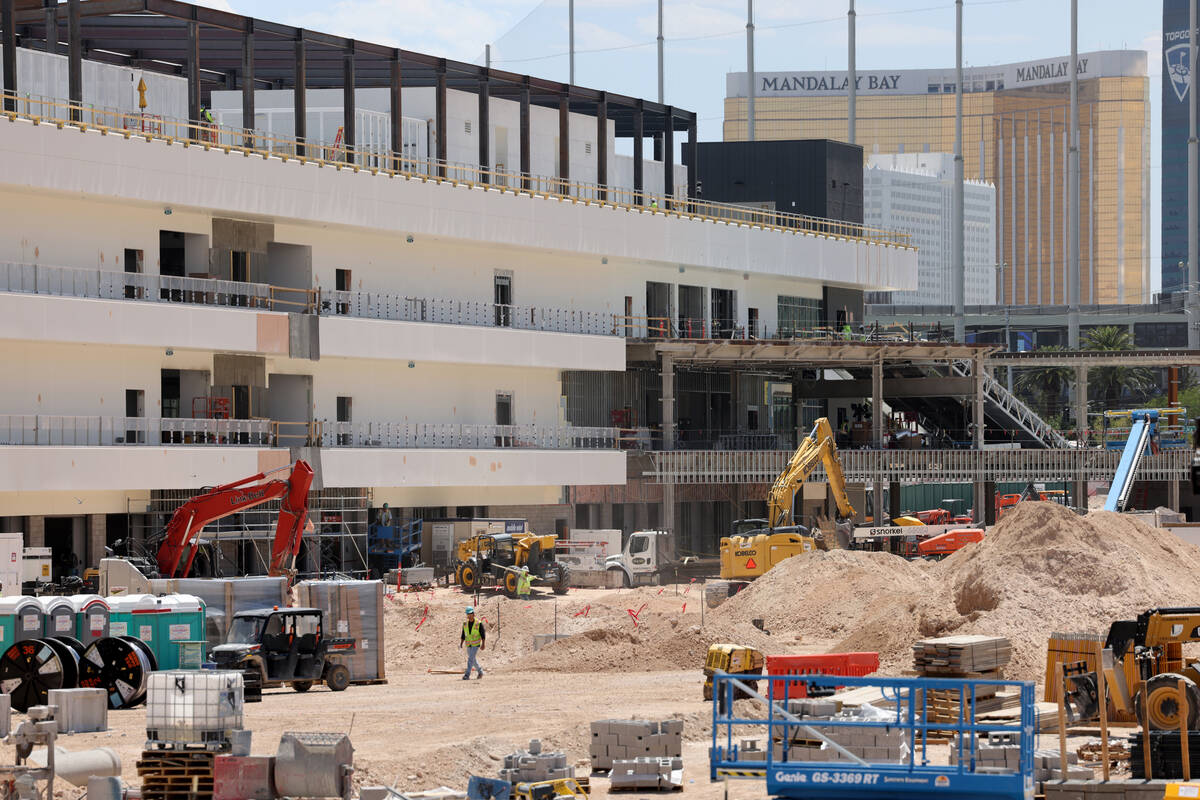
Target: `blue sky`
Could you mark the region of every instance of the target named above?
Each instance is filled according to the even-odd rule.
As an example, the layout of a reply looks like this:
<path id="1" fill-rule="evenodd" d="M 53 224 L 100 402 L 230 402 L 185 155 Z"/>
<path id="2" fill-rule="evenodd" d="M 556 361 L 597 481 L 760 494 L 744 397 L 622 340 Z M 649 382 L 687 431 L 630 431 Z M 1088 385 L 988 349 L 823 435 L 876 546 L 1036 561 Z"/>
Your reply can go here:
<path id="1" fill-rule="evenodd" d="M 325 0 L 200 0 L 204 3 L 264 18 L 467 61 L 481 61 L 485 44 L 492 43 L 494 66 L 557 80 L 567 80 L 567 0 Z M 746 0 L 664 0 L 665 101 L 699 113 L 701 139 L 720 139 L 726 72 L 745 70 Z M 656 100 L 656 0 L 576 0 L 576 83 Z M 947 67 L 954 64 L 954 5 L 952 0 L 857 0 L 858 69 Z M 964 7 L 964 59 L 967 64 L 986 65 L 1069 54 L 1069 0 L 966 0 Z M 846 67 L 846 1 L 755 0 L 756 66 L 759 70 L 842 69 Z M 1152 128 L 1152 219 L 1151 272 L 1158 286 L 1159 112 L 1161 69 L 1161 2 L 1080 0 L 1079 51 L 1128 48 L 1148 50 Z"/>

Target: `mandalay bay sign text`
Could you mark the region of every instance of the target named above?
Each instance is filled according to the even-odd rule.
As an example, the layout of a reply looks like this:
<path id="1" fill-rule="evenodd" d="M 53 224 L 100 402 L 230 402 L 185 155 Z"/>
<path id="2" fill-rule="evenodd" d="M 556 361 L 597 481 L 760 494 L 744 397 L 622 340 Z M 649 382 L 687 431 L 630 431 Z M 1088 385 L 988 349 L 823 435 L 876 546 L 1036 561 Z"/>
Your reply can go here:
<path id="1" fill-rule="evenodd" d="M 1070 79 L 1069 57 L 1055 58 L 964 69 L 964 92 L 1007 90 L 1066 82 Z M 861 70 L 856 77 L 856 93 L 863 95 L 904 95 L 953 93 L 955 77 L 953 68 L 918 70 Z M 804 71 L 800 72 L 755 72 L 755 95 L 760 97 L 845 95 L 850 87 L 846 71 Z M 1145 77 L 1146 73 L 1146 52 L 1124 50 L 1079 54 L 1076 70 L 1080 79 L 1123 76 Z M 727 97 L 748 97 L 748 75 L 744 72 L 727 73 Z"/>

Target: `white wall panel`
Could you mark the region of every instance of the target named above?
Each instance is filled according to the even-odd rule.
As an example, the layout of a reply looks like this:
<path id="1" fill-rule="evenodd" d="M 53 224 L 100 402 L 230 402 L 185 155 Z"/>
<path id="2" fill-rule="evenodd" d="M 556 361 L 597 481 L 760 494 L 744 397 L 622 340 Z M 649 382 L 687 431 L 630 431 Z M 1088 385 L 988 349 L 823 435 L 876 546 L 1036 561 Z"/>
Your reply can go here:
<path id="1" fill-rule="evenodd" d="M 321 456 L 325 486 L 366 486 L 382 483 L 393 483 L 397 487 L 449 487 L 558 486 L 575 484 L 612 485 L 625 483 L 626 455 L 619 451 L 592 451 L 486 450 L 467 451 L 417 450 L 400 450 L 368 449 L 325 450 Z"/>
<path id="2" fill-rule="evenodd" d="M 0 139 L 0 177 L 6 184 L 219 212 L 416 235 L 432 235 L 459 241 L 668 264 L 680 264 L 761 275 L 796 278 L 865 289 L 907 289 L 916 285 L 916 252 L 878 245 L 684 219 L 516 195 L 462 186 L 455 188 L 414 180 L 392 179 L 311 165 L 283 164 L 199 149 L 33 125 L 11 122 Z"/>

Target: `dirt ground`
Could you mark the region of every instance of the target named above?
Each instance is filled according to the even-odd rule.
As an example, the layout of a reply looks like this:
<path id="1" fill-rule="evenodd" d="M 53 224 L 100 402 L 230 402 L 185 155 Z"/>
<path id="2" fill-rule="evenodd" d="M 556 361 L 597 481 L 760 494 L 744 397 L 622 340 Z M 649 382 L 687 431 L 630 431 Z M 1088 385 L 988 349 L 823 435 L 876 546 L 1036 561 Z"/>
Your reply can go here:
<path id="1" fill-rule="evenodd" d="M 348 732 L 355 747 L 356 784 L 393 786 L 403 792 L 447 786 L 464 791 L 470 774 L 496 777 L 504 755 L 525 746 L 530 738 L 541 738 L 545 749 L 564 749 L 580 775 L 588 773 L 589 722 L 609 718 L 684 719 L 685 794 L 696 799 L 725 797 L 725 785 L 709 782 L 707 749 L 711 742 L 711 704 L 702 700 L 702 654 L 711 641 L 744 641 L 772 654 L 828 652 L 837 641 L 761 632 L 746 622 L 731 622 L 705 609 L 702 624 L 700 586 L 682 585 L 619 590 L 574 590 L 560 598 L 544 591 L 528 602 L 489 595 L 479 599 L 479 615 L 488 625 L 488 645 L 481 657 L 485 678 L 464 682 L 458 674 L 466 660 L 457 643 L 465 604 L 476 602 L 452 587 L 387 599 L 386 685 L 354 686 L 337 695 L 320 686 L 303 695 L 287 690 L 266 691 L 263 702 L 247 704 L 245 726 L 253 731 L 252 753 L 274 754 L 281 733 L 288 730 Z M 109 713 L 109 732 L 63 737 L 58 744 L 71 751 L 102 745 L 120 754 L 125 781 L 137 786 L 135 763 L 144 743 L 145 708 Z M 762 780 L 730 782 L 728 796 L 737 800 L 764 796 Z M 553 633 L 556 616 L 559 634 L 579 634 L 533 652 L 533 633 Z M 607 779 L 593 778 L 593 797 L 607 797 Z M 945 763 L 946 747 L 931 749 L 932 761 Z M 1057 748 L 1057 738 L 1043 735 L 1040 747 Z M 78 797 L 80 789 L 59 792 L 63 797 Z"/>

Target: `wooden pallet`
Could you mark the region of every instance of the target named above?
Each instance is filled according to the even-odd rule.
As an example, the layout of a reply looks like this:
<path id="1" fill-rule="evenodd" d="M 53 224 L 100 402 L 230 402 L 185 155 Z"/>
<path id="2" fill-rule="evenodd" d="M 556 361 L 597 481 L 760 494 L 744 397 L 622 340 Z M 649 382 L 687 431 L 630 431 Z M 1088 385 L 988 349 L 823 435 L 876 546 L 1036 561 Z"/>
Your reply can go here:
<path id="1" fill-rule="evenodd" d="M 137 774 L 142 780 L 142 800 L 212 800 L 214 785 L 214 752 L 198 750 L 145 750 L 136 764 Z"/>

